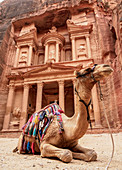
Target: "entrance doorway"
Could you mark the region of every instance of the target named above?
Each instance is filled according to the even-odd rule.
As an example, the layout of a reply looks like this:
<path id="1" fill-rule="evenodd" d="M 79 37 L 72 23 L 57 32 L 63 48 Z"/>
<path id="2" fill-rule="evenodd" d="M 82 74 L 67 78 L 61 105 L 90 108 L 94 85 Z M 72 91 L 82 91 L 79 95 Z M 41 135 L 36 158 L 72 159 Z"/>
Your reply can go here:
<path id="1" fill-rule="evenodd" d="M 49 83 L 45 83 L 43 89 L 42 105 L 42 107 L 46 107 L 45 106 L 55 102 L 57 102 L 58 105 L 59 103 L 59 92 L 58 83 L 56 82 L 53 82 Z"/>

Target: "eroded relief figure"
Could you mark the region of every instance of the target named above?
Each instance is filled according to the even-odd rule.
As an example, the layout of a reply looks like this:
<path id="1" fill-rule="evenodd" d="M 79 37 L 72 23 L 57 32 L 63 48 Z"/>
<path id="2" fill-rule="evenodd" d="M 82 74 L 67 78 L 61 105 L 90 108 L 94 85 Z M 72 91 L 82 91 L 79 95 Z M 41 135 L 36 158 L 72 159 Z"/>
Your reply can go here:
<path id="1" fill-rule="evenodd" d="M 27 57 L 28 53 L 26 49 L 24 52 L 23 50 L 20 54 L 19 61 L 19 66 L 25 66 L 27 62 Z"/>
<path id="2" fill-rule="evenodd" d="M 55 61 L 56 54 L 55 45 L 56 44 L 50 44 L 49 49 L 49 59 L 53 61 Z"/>
<path id="3" fill-rule="evenodd" d="M 84 52 L 85 50 L 85 44 L 80 44 L 78 50 L 80 52 Z"/>
<path id="4" fill-rule="evenodd" d="M 27 51 L 23 51 L 21 54 L 20 59 L 20 61 L 27 61 Z"/>

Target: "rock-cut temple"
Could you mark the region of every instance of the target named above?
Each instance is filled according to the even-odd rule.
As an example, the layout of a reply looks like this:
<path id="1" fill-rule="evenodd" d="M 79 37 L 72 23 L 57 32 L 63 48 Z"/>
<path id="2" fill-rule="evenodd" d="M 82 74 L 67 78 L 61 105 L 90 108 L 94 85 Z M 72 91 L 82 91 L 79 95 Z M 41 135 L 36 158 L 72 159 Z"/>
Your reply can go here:
<path id="1" fill-rule="evenodd" d="M 111 127 L 115 129 L 120 129 L 122 120 L 122 98 L 121 94 L 122 90 L 121 70 L 122 64 L 122 50 L 121 46 L 122 38 L 122 21 L 121 2 L 117 1 L 111 1 L 81 0 L 75 1 L 71 0 L 39 1 L 32 0 L 25 2 L 22 0 L 18 1 L 14 0 L 13 6 L 6 1 L 2 1 L 0 9 L 1 15 L 0 23 L 1 27 L 0 32 L 1 36 L 0 37 L 0 77 L 1 81 L 0 90 L 0 128 L 2 132 L 7 131 L 19 131 L 31 115 L 36 111 L 56 101 L 64 111 L 67 116 L 71 117 L 77 109 L 76 101 L 76 97 L 74 89 L 75 79 L 74 71 L 81 69 L 91 63 L 105 63 L 110 65 L 114 70 L 114 72 L 108 79 L 101 82 L 101 88 L 104 96 L 104 100 L 106 111 Z M 107 128 L 104 112 L 100 99 L 98 85 L 95 85 L 92 91 L 92 101 L 89 109 L 93 128 L 103 129 Z M 15 9 L 19 6 L 20 11 Z M 10 9 L 7 8 L 10 5 Z"/>

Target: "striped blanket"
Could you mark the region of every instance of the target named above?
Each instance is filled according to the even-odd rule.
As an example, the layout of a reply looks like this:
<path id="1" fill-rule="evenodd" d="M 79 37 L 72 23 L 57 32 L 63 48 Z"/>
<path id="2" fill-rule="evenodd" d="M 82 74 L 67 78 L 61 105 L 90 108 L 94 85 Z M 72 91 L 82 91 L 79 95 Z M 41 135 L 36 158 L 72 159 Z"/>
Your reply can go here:
<path id="1" fill-rule="evenodd" d="M 34 149 L 34 143 L 35 139 L 39 141 L 39 143 L 41 142 L 49 126 L 53 120 L 55 114 L 57 116 L 57 120 L 59 123 L 59 133 L 62 133 L 63 129 L 63 127 L 61 113 L 63 113 L 63 111 L 58 104 L 54 103 L 47 106 L 39 111 L 34 113 L 30 118 L 27 123 L 23 126 L 22 131 L 23 129 L 23 138 L 21 151 L 25 153 L 28 152 L 32 152 L 34 155 L 35 150 Z"/>

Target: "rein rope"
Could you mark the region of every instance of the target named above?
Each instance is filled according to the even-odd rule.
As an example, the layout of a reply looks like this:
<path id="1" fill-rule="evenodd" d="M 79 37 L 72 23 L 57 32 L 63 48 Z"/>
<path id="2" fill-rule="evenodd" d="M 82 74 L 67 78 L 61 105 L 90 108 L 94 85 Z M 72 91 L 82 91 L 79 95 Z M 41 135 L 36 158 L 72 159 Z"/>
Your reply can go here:
<path id="1" fill-rule="evenodd" d="M 112 151 L 110 159 L 106 167 L 105 166 L 105 170 L 108 170 L 110 164 L 112 160 L 114 153 L 114 141 L 111 128 L 110 127 L 110 126 L 106 112 L 105 106 L 103 100 L 104 99 L 103 96 L 100 84 L 100 81 L 96 81 L 94 77 L 93 72 L 95 68 L 97 65 L 98 64 L 94 64 L 93 68 L 88 72 L 84 74 L 80 74 L 75 78 L 82 77 L 82 78 L 89 74 L 91 74 L 91 78 L 97 83 L 98 83 L 99 90 L 100 94 L 100 99 L 103 107 L 104 113 L 108 127 L 110 136 L 111 136 L 112 144 Z M 91 103 L 91 99 L 90 101 L 87 106 L 87 104 L 86 104 L 84 100 L 82 100 L 77 90 L 76 89 L 75 87 L 75 91 L 79 98 L 79 101 L 83 103 L 85 105 L 87 112 L 87 120 L 90 124 L 91 130 L 92 128 L 91 121 L 90 119 L 89 110 L 88 108 Z"/>
<path id="2" fill-rule="evenodd" d="M 110 127 L 110 126 L 106 112 L 105 106 L 103 100 L 104 99 L 103 96 L 100 84 L 100 81 L 98 81 L 98 85 L 100 94 L 100 99 L 103 107 L 104 113 L 106 120 L 109 130 L 109 133 L 111 137 L 112 145 L 112 151 L 110 159 L 106 167 L 105 166 L 105 170 L 108 170 L 110 164 L 112 160 L 114 153 L 114 141 L 111 128 Z"/>

